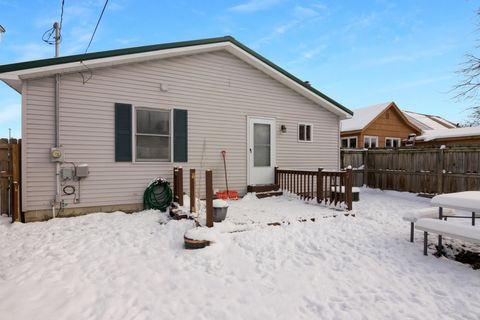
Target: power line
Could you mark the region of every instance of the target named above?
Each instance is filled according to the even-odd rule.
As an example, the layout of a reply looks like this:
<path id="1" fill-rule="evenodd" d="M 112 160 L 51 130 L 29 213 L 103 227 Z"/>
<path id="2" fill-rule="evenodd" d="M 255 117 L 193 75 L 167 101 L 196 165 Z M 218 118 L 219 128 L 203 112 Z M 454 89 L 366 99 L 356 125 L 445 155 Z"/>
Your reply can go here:
<path id="1" fill-rule="evenodd" d="M 64 10 L 64 0 L 62 0 L 61 7 L 61 13 L 60 20 L 59 29 L 61 33 L 61 31 L 63 22 Z"/>
<path id="2" fill-rule="evenodd" d="M 97 29 L 105 11 L 106 7 L 108 3 L 108 0 L 106 0 L 103 8 L 96 25 L 94 31 L 87 47 L 85 51 L 86 54 L 91 44 L 96 33 Z"/>

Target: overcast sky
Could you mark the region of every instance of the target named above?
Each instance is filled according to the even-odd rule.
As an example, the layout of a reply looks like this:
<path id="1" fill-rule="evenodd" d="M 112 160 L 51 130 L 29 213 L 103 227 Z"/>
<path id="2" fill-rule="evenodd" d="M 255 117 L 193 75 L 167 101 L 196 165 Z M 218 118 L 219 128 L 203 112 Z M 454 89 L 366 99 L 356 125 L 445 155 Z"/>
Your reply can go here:
<path id="1" fill-rule="evenodd" d="M 287 0 L 185 1 L 110 0 L 89 52 L 143 45 L 230 35 L 303 80 L 308 80 L 318 89 L 351 109 L 393 100 L 400 108 L 417 112 L 440 115 L 454 122 L 462 122 L 467 116 L 468 102 L 455 102 L 451 89 L 460 79 L 456 73 L 468 52 L 475 53 L 475 39 L 480 37 L 480 32 L 476 32 L 478 21 L 474 12 L 480 5 L 479 1 L 451 0 L 423 1 L 404 0 L 394 1 L 381 0 L 373 1 L 291 1 Z M 7 30 L 0 45 L 0 64 L 52 57 L 55 49 L 42 41 L 42 36 L 60 16 L 60 0 L 27 1 L 0 0 L 0 24 Z M 84 53 L 105 0 L 65 0 L 61 50 L 61 55 Z M 20 136 L 20 95 L 1 82 L 0 87 L 0 137 L 6 137 L 10 126 L 14 136 Z"/>

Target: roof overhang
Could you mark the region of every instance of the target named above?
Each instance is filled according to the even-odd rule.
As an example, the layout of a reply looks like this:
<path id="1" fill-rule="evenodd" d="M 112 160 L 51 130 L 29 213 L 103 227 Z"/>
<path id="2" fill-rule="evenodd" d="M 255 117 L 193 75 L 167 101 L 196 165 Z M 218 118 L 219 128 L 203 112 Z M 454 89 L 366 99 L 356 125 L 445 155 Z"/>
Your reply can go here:
<path id="1" fill-rule="evenodd" d="M 138 62 L 210 52 L 221 50 L 225 50 L 312 101 L 344 119 L 350 118 L 353 112 L 271 62 L 237 41 L 231 37 L 222 37 L 203 40 L 133 48 L 107 51 L 83 55 L 69 56 L 0 66 L 0 79 L 20 93 L 23 80 L 52 76 L 56 74 L 60 74 L 84 71 L 89 69 L 109 67 L 121 64 Z"/>

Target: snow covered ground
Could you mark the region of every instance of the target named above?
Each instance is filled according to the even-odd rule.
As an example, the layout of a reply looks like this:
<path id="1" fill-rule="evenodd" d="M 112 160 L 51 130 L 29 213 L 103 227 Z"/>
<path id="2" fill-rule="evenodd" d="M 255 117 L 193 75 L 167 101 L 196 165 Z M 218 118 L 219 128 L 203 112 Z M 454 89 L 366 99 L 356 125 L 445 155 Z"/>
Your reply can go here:
<path id="1" fill-rule="evenodd" d="M 105 213 L 26 224 L 9 224 L 6 218 L 0 218 L 0 319 L 404 319 L 478 319 L 480 314 L 480 273 L 469 266 L 446 258 L 422 255 L 421 233 L 417 231 L 415 243 L 408 243 L 409 225 L 400 218 L 405 211 L 429 206 L 429 201 L 410 194 L 362 189 L 360 202 L 354 204 L 355 217 L 345 216 L 336 211 L 287 197 L 258 200 L 250 197 L 230 204 L 227 221 L 215 227 L 215 243 L 205 249 L 190 251 L 183 249 L 183 234 L 194 225 L 192 221 L 169 221 L 164 213 L 146 211 L 133 214 Z M 323 217 L 313 222 L 297 222 L 298 218 Z M 266 222 L 281 221 L 291 222 L 276 226 L 267 226 Z"/>

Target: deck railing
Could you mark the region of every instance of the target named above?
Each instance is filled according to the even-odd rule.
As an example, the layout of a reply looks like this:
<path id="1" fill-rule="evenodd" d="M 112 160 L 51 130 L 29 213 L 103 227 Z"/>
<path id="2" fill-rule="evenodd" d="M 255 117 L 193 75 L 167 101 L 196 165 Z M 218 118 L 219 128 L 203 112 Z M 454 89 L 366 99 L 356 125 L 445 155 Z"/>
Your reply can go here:
<path id="1" fill-rule="evenodd" d="M 333 204 L 336 206 L 344 202 L 348 210 L 352 210 L 352 186 L 353 182 L 352 177 L 352 170 L 348 169 L 344 171 L 328 171 L 320 168 L 316 171 L 304 170 L 287 170 L 276 168 L 275 169 L 275 184 L 282 189 L 298 195 L 306 200 L 316 198 L 318 203 Z"/>

